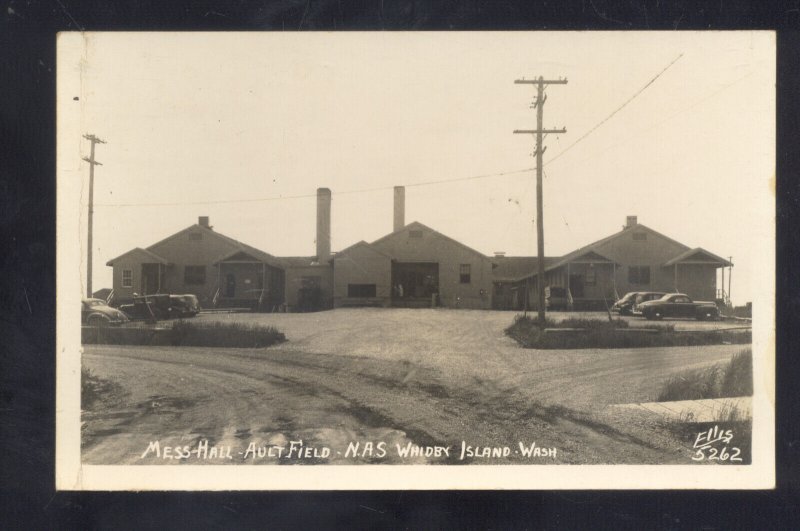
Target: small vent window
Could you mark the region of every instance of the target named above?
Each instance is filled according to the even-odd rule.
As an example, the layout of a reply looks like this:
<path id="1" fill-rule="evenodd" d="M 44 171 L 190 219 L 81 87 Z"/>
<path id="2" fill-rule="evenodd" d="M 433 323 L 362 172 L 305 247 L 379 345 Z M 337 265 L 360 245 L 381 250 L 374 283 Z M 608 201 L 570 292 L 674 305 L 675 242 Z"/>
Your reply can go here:
<path id="1" fill-rule="evenodd" d="M 202 240 L 202 233 L 197 232 L 193 232 L 189 234 L 189 239 L 195 241 Z"/>
<path id="2" fill-rule="evenodd" d="M 417 230 L 410 230 L 409 233 L 409 237 L 412 238 L 422 238 L 423 234 L 422 230 L 415 229 Z"/>
<path id="3" fill-rule="evenodd" d="M 633 235 L 633 240 L 638 241 L 646 241 L 647 239 L 647 234 L 644 232 L 634 232 Z"/>

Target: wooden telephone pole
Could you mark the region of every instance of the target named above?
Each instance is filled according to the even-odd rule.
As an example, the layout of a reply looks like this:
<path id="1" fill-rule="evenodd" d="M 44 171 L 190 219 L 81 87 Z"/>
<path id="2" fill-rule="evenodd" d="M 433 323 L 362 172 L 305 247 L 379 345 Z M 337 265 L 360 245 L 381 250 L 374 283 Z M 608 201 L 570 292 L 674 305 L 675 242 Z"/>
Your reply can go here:
<path id="1" fill-rule="evenodd" d="M 83 137 L 91 141 L 91 146 L 90 157 L 83 157 L 83 160 L 88 162 L 90 166 L 89 195 L 88 211 L 87 274 L 87 298 L 92 298 L 93 294 L 92 283 L 92 265 L 93 229 L 93 199 L 94 177 L 94 166 L 103 164 L 95 160 L 95 145 L 98 143 L 103 144 L 107 143 L 92 134 L 84 134 Z"/>
<path id="2" fill-rule="evenodd" d="M 537 281 L 538 303 L 538 317 L 540 324 L 544 327 L 545 319 L 545 304 L 544 281 L 545 272 L 544 253 L 543 206 L 543 194 L 542 177 L 543 167 L 542 156 L 546 149 L 543 145 L 543 136 L 550 133 L 566 133 L 566 129 L 543 129 L 543 107 L 547 97 L 544 93 L 545 86 L 553 84 L 567 84 L 567 79 L 546 80 L 541 75 L 537 79 L 531 80 L 521 79 L 515 80 L 514 84 L 533 84 L 537 86 L 537 97 L 532 106 L 537 109 L 537 128 L 533 130 L 515 130 L 514 134 L 536 134 L 536 145 L 535 150 L 537 178 L 537 226 L 538 268 Z"/>

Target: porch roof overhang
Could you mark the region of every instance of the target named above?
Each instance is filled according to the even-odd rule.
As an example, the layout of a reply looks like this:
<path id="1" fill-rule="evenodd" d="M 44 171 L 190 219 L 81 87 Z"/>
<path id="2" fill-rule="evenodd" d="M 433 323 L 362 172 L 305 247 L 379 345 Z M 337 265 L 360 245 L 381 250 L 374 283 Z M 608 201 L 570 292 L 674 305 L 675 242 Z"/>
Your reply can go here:
<path id="1" fill-rule="evenodd" d="M 213 265 L 218 266 L 222 264 L 243 264 L 247 263 L 254 264 L 264 264 L 268 266 L 283 269 L 282 264 L 274 257 L 265 253 L 248 252 L 247 250 L 237 249 L 221 257 L 213 262 Z"/>
<path id="2" fill-rule="evenodd" d="M 166 259 L 146 249 L 137 247 L 113 259 L 109 260 L 106 264 L 108 266 L 113 266 L 115 262 L 117 262 L 131 255 L 141 255 L 142 260 L 139 260 L 143 263 L 156 263 L 164 265 L 170 265 L 170 262 Z M 150 262 L 146 262 L 143 260 L 150 260 Z"/>
<path id="3" fill-rule="evenodd" d="M 592 250 L 588 250 L 579 254 L 571 253 L 545 267 L 546 273 L 560 268 L 568 264 L 594 264 L 621 265 L 616 262 Z M 515 281 L 520 281 L 538 276 L 538 270 L 531 273 L 515 279 Z"/>
<path id="4" fill-rule="evenodd" d="M 664 267 L 672 266 L 676 264 L 688 264 L 713 265 L 716 267 L 728 267 L 733 266 L 733 263 L 700 247 L 688 250 L 676 256 L 664 263 Z"/>

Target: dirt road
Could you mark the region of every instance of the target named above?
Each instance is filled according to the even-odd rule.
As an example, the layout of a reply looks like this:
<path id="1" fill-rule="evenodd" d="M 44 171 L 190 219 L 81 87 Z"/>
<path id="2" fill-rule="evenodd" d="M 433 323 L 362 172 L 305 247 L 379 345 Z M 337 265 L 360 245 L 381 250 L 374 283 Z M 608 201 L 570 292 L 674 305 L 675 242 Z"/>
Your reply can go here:
<path id="1" fill-rule="evenodd" d="M 688 452 L 667 433 L 643 418 L 611 418 L 604 412 L 607 404 L 651 400 L 665 379 L 682 369 L 708 365 L 728 358 L 742 346 L 615 350 L 539 351 L 522 349 L 502 334 L 512 316 L 506 312 L 356 309 L 308 314 L 244 314 L 204 316 L 200 320 L 232 320 L 276 325 L 290 340 L 282 346 L 259 350 L 86 346 L 83 364 L 99 377 L 117 384 L 83 415 L 84 460 L 89 463 L 162 463 L 220 464 L 220 460 L 155 458 L 152 451 L 142 460 L 152 440 L 162 445 L 195 448 L 200 444 L 232 449 L 231 458 L 221 462 L 262 464 L 327 462 L 436 463 L 686 463 Z M 248 448 L 285 447 L 300 439 L 306 447 L 329 447 L 331 454 L 294 458 L 253 455 Z M 510 455 L 499 459 L 461 456 L 461 441 L 472 447 L 510 448 Z M 447 454 L 403 458 L 396 449 L 409 445 L 449 447 Z M 522 457 L 518 446 L 535 443 L 539 448 L 557 448 L 556 456 Z M 367 442 L 386 443 L 387 455 L 363 451 Z M 360 444 L 355 456 L 346 452 L 350 442 Z"/>

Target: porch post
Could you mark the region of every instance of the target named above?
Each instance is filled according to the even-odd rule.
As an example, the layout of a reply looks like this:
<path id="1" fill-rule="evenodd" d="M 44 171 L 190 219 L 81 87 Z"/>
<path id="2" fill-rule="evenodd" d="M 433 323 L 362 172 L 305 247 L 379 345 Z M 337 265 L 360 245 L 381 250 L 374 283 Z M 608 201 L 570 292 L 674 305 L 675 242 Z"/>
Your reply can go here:
<path id="1" fill-rule="evenodd" d="M 267 290 L 266 277 L 266 265 L 263 261 L 262 264 L 262 289 L 260 299 L 262 302 L 262 306 L 263 304 L 264 295 L 266 288 Z"/>
<path id="2" fill-rule="evenodd" d="M 675 292 L 678 292 L 678 265 L 677 261 L 674 265 L 674 288 Z"/>
<path id="3" fill-rule="evenodd" d="M 161 270 L 162 264 L 158 264 L 157 268 L 158 272 L 158 277 L 157 284 L 158 288 L 157 293 L 161 293 Z"/>
<path id="4" fill-rule="evenodd" d="M 614 296 L 616 300 L 617 298 L 618 300 L 619 296 L 617 289 L 616 276 L 616 262 L 612 262 L 612 284 L 614 292 Z"/>

